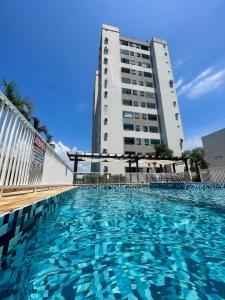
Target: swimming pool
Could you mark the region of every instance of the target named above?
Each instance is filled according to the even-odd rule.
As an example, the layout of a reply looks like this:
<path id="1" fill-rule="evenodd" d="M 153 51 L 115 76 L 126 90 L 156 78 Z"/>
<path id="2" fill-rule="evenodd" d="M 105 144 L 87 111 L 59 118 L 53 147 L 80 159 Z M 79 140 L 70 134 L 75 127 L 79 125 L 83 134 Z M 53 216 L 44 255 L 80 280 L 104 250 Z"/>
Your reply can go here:
<path id="1" fill-rule="evenodd" d="M 36 225 L 23 233 L 23 237 L 14 247 L 13 254 L 1 273 L 0 277 L 10 276 L 9 280 L 11 284 L 1 286 L 0 299 L 7 299 L 147 299 L 225 299 L 225 189 L 185 190 L 150 189 L 149 187 L 135 188 L 121 188 L 107 189 L 77 189 L 66 199 L 64 203 L 41 219 L 37 220 Z"/>

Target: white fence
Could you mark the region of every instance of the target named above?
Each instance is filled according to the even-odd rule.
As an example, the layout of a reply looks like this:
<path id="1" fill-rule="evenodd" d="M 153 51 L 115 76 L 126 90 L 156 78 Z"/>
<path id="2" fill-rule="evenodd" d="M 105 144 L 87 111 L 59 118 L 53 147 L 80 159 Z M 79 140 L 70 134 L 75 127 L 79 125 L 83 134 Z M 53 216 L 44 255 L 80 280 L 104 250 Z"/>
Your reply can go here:
<path id="1" fill-rule="evenodd" d="M 32 126 L 9 100 L 0 92 L 0 185 L 15 185 L 66 184 L 72 184 L 73 180 L 73 172 L 61 159 L 49 145 L 45 143 Z"/>
<path id="2" fill-rule="evenodd" d="M 208 169 L 200 170 L 200 175 L 202 183 L 203 182 L 222 183 L 225 183 L 225 166 L 221 167 L 209 168 Z"/>
<path id="3" fill-rule="evenodd" d="M 75 173 L 75 183 L 78 184 L 120 184 L 147 184 L 155 182 L 184 182 L 191 181 L 190 174 L 189 172 L 184 172 L 180 173 L 130 173 L 132 174 L 126 173 L 122 173 L 124 174 L 118 173 Z"/>

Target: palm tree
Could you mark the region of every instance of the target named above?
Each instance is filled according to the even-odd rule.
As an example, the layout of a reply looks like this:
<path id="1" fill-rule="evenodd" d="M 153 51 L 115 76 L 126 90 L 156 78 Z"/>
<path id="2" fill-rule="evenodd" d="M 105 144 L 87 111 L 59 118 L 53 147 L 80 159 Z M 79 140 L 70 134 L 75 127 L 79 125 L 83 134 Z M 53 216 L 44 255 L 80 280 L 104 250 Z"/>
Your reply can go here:
<path id="1" fill-rule="evenodd" d="M 32 101 L 27 97 L 21 97 L 20 93 L 19 93 L 17 85 L 14 81 L 10 81 L 8 84 L 5 79 L 2 79 L 1 83 L 0 81 L 0 85 L 3 89 L 3 92 L 5 95 L 27 120 L 31 123 L 32 123 L 37 132 L 42 133 L 44 134 L 46 138 L 46 142 L 49 143 L 51 142 L 53 137 L 48 131 L 46 126 L 40 124 L 40 120 L 35 116 L 33 116 L 33 110 L 34 106 Z"/>
<path id="2" fill-rule="evenodd" d="M 7 98 L 11 101 L 25 118 L 30 122 L 32 118 L 33 108 L 33 102 L 27 97 L 21 97 L 16 84 L 14 81 L 7 83 L 5 79 L 3 79 L 0 84 L 3 89 L 3 92 Z"/>
<path id="3" fill-rule="evenodd" d="M 198 148 L 194 148 L 191 152 L 190 159 L 190 163 L 191 169 L 197 173 L 199 176 L 200 172 L 199 169 L 203 169 L 207 168 L 207 162 L 205 160 L 205 156 L 204 149 L 201 147 L 196 147 Z"/>
<path id="4" fill-rule="evenodd" d="M 173 157 L 173 150 L 169 149 L 165 144 L 160 144 L 162 145 L 156 145 L 154 146 L 155 152 L 156 157 L 165 157 L 169 158 Z"/>
<path id="5" fill-rule="evenodd" d="M 46 142 L 50 144 L 51 142 L 52 144 L 53 136 L 51 134 L 47 133 L 46 138 Z"/>

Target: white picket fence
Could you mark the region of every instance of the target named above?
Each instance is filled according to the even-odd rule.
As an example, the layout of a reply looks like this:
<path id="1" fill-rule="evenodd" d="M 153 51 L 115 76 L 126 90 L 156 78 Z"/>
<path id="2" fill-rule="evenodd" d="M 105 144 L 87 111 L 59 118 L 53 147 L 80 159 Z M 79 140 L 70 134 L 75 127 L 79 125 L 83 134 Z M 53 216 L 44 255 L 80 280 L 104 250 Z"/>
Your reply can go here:
<path id="1" fill-rule="evenodd" d="M 23 185 L 72 184 L 73 180 L 73 172 L 48 144 L 46 144 L 32 126 L 17 109 L 0 91 L 0 185 Z M 32 166 L 34 163 L 34 139 L 38 139 L 44 145 L 43 156 L 43 161 L 40 160 L 40 165 L 41 167 L 38 172 L 33 171 Z"/>

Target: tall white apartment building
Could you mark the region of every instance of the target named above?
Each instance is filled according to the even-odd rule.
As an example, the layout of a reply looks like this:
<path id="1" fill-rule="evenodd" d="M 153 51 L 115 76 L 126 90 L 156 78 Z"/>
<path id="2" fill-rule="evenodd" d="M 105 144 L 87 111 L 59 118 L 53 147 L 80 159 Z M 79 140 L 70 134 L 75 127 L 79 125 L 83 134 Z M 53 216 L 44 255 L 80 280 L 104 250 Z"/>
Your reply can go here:
<path id="1" fill-rule="evenodd" d="M 174 151 L 174 156 L 180 156 L 183 151 L 184 139 L 174 82 L 167 43 L 166 41 L 154 38 L 149 41 L 144 41 L 131 38 L 121 35 L 118 28 L 106 25 L 102 25 L 99 53 L 99 66 L 96 72 L 93 106 L 92 151 L 95 153 L 130 154 L 148 154 L 154 152 L 154 146 L 161 143 L 165 144 Z M 106 163 L 92 163 L 92 171 L 124 172 L 128 164 L 120 163 Z"/>

